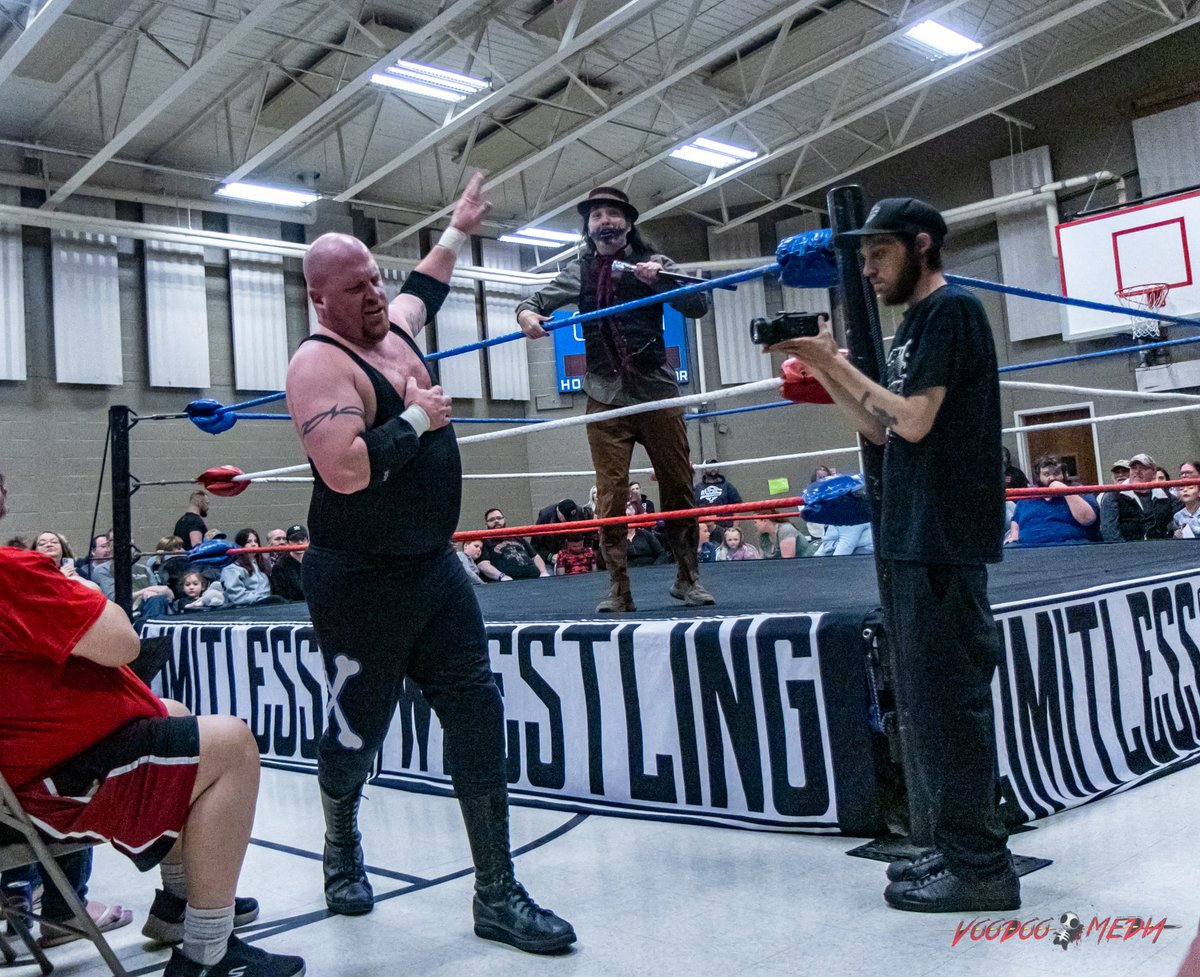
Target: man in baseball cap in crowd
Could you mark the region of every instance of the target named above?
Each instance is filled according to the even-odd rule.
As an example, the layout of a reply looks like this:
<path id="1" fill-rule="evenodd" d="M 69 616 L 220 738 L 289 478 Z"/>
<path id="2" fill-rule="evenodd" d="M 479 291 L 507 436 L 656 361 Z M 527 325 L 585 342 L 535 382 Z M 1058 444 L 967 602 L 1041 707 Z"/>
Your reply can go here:
<path id="1" fill-rule="evenodd" d="M 535 520 L 536 525 L 550 525 L 556 523 L 579 521 L 583 517 L 575 501 L 568 498 L 540 509 Z M 555 556 L 563 547 L 568 537 L 558 534 L 533 536 L 531 540 L 533 547 L 549 568 L 552 564 Z"/>
<path id="2" fill-rule="evenodd" d="M 996 805 L 996 738 L 990 685 L 1001 653 L 987 591 L 986 564 L 999 561 L 1005 517 L 999 389 L 993 334 L 982 305 L 971 292 L 946 282 L 941 252 L 948 228 L 941 214 L 926 201 L 891 197 L 875 204 L 862 228 L 843 235 L 859 244 L 864 276 L 884 303 L 906 307 L 888 356 L 882 383 L 875 383 L 840 354 L 828 320 L 816 337 L 787 340 L 774 348 L 801 358 L 867 440 L 883 447 L 880 531 L 876 546 L 885 621 L 889 631 L 906 780 L 916 843 L 928 847 L 921 857 L 890 864 L 884 898 L 891 907 L 907 911 L 964 913 L 1014 910 L 1020 906 L 1020 885 L 1008 850 L 1006 831 Z"/>
<path id="3" fill-rule="evenodd" d="M 305 597 L 301 576 L 301 568 L 305 550 L 294 550 L 281 554 L 270 576 L 271 593 L 288 601 L 303 601 Z M 310 541 L 308 531 L 304 525 L 297 524 L 289 527 L 286 531 L 286 544 L 306 544 Z"/>
<path id="4" fill-rule="evenodd" d="M 1165 490 L 1158 488 L 1140 490 L 1129 489 L 1119 492 L 1107 492 L 1100 498 L 1100 530 L 1103 541 L 1113 542 L 1171 538 L 1173 534 L 1174 501 Z M 1142 484 L 1154 482 L 1156 475 L 1156 462 L 1147 453 L 1137 453 L 1124 463 L 1128 466 L 1128 483 Z M 1123 462 L 1119 461 L 1112 468 L 1115 477 L 1117 467 Z"/>

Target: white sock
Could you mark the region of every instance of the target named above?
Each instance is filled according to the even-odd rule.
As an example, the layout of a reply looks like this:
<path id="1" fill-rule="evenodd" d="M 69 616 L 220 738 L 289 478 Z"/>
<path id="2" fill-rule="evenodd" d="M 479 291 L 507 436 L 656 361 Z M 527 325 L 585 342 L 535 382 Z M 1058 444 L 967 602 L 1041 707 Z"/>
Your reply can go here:
<path id="1" fill-rule="evenodd" d="M 186 907 L 184 923 L 184 935 L 181 951 L 187 957 L 203 966 L 210 966 L 219 962 L 225 955 L 229 938 L 233 931 L 234 919 L 234 905 L 216 909 L 197 909 L 190 905 Z"/>
<path id="2" fill-rule="evenodd" d="M 183 862 L 179 861 L 164 861 L 160 863 L 160 872 L 164 891 L 179 898 L 186 899 L 186 880 Z"/>

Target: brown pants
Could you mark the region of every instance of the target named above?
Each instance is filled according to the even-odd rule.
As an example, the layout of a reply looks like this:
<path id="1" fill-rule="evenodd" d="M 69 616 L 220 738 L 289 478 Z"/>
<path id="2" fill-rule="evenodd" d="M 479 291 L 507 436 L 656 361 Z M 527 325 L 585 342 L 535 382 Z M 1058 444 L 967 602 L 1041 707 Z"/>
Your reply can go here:
<path id="1" fill-rule="evenodd" d="M 596 475 L 597 497 L 596 517 L 603 518 L 625 515 L 629 492 L 629 468 L 635 443 L 643 444 L 648 454 L 659 486 L 662 511 L 688 509 L 694 506 L 690 452 L 681 408 L 670 408 L 631 416 L 593 423 L 587 426 L 588 439 Z M 667 542 L 676 563 L 678 582 L 689 585 L 697 580 L 698 523 L 692 519 L 666 520 Z M 601 549 L 611 577 L 614 592 L 628 593 L 627 531 L 624 526 L 603 526 L 600 532 Z M 587 414 L 610 410 L 611 406 L 588 398 Z"/>

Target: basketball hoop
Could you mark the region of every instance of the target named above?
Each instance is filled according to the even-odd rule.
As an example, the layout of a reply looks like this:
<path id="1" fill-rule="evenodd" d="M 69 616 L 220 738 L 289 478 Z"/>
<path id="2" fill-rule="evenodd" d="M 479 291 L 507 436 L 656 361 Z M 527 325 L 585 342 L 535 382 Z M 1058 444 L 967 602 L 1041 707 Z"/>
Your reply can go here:
<path id="1" fill-rule="evenodd" d="M 1128 308 L 1158 311 L 1165 307 L 1170 287 L 1167 283 L 1150 283 L 1116 289 L 1116 297 Z M 1132 334 L 1135 339 L 1157 339 L 1160 335 L 1160 323 L 1154 320 L 1135 317 L 1131 319 Z"/>

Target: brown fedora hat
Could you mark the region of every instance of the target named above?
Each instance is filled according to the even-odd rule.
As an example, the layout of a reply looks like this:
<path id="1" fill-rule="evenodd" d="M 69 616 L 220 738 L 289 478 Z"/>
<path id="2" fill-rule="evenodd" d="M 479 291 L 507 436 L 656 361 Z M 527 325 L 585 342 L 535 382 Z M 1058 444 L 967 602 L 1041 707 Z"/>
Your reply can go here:
<path id="1" fill-rule="evenodd" d="M 639 216 L 638 210 L 630 204 L 628 197 L 623 191 L 612 187 L 603 186 L 592 189 L 587 198 L 577 205 L 577 211 L 586 220 L 590 213 L 592 206 L 600 204 L 613 204 L 623 211 L 631 224 L 636 223 Z"/>

